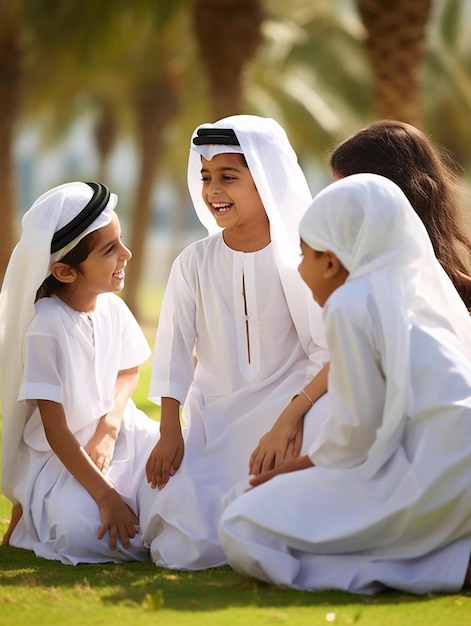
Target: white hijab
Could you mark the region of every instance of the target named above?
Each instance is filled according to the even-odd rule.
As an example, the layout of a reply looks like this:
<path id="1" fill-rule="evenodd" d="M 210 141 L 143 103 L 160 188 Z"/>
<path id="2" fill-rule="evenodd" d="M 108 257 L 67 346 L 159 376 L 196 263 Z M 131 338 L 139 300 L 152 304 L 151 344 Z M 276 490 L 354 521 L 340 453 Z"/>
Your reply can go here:
<path id="1" fill-rule="evenodd" d="M 0 396 L 2 407 L 3 430 L 2 438 L 3 491 L 12 502 L 16 501 L 13 490 L 22 469 L 18 461 L 24 426 L 34 407 L 29 406 L 26 402 L 17 400 L 23 372 L 23 359 L 22 348 L 24 338 L 35 311 L 34 304 L 37 290 L 50 273 L 51 263 L 62 259 L 86 235 L 110 223 L 118 197 L 111 193 L 107 206 L 94 222 L 70 243 L 51 256 L 51 243 L 54 233 L 67 224 L 86 206 L 93 196 L 93 190 L 87 183 L 71 182 L 51 189 L 38 198 L 23 217 L 21 237 L 12 254 L 7 268 L 0 296 Z"/>
<path id="2" fill-rule="evenodd" d="M 210 235 L 221 230 L 202 199 L 201 155 L 210 160 L 218 153 L 243 153 L 269 219 L 271 238 L 274 249 L 276 263 L 290 312 L 302 345 L 307 353 L 311 353 L 313 339 L 318 346 L 325 347 L 325 342 L 321 309 L 313 301 L 309 291 L 297 273 L 300 252 L 298 227 L 300 220 L 312 199 L 306 179 L 284 129 L 273 119 L 250 115 L 236 115 L 219 120 L 213 124 L 204 124 L 195 129 L 192 139 L 197 135 L 198 128 L 218 128 L 233 129 L 241 146 L 223 145 L 194 145 L 191 140 L 188 170 L 188 184 L 191 197 L 198 217 Z"/>
<path id="3" fill-rule="evenodd" d="M 390 180 L 376 174 L 355 174 L 329 185 L 316 196 L 301 221 L 299 230 L 302 240 L 314 250 L 333 252 L 349 272 L 348 282 L 368 274 L 376 306 L 378 310 L 384 343 L 386 394 L 383 421 L 369 454 L 368 471 L 372 475 L 395 448 L 402 435 L 404 417 L 408 411 L 408 397 L 412 391 L 409 374 L 409 339 L 410 319 L 434 327 L 448 328 L 458 337 L 463 347 L 471 357 L 471 319 L 465 306 L 449 278 L 435 257 L 432 245 L 424 225 L 399 187 Z"/>

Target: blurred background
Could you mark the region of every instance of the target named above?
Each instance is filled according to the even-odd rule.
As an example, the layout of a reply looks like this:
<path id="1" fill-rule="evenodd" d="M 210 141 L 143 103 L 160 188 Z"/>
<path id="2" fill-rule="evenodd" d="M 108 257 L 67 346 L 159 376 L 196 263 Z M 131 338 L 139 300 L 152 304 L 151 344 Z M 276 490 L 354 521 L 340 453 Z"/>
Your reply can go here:
<path id="1" fill-rule="evenodd" d="M 329 151 L 340 141 L 374 119 L 393 118 L 411 123 L 426 131 L 435 142 L 447 148 L 460 165 L 467 184 L 471 173 L 471 1 L 461 0 L 0 0 L 0 280 L 18 236 L 21 217 L 39 195 L 52 186 L 73 180 L 101 180 L 119 195 L 118 212 L 122 222 L 124 239 L 135 255 L 128 268 L 125 297 L 138 319 L 155 318 L 157 311 L 147 311 L 139 294 L 144 286 L 164 286 L 173 257 L 185 246 L 205 234 L 192 209 L 186 185 L 187 156 L 191 134 L 197 125 L 239 112 L 273 117 L 286 129 L 314 194 L 332 179 L 327 167 Z"/>

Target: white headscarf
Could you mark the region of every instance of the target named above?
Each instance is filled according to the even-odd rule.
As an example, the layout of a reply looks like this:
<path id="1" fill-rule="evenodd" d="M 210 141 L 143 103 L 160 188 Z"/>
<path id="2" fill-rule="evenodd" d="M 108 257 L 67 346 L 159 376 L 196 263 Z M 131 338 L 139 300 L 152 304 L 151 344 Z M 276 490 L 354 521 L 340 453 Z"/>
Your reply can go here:
<path id="1" fill-rule="evenodd" d="M 404 418 L 408 411 L 408 395 L 411 391 L 409 373 L 409 339 L 410 321 L 427 323 L 428 327 L 448 328 L 458 337 L 463 347 L 471 357 L 471 319 L 465 305 L 445 272 L 437 260 L 425 227 L 400 188 L 389 179 L 373 174 L 355 174 L 329 185 L 316 196 L 301 221 L 299 230 L 302 240 L 314 250 L 333 252 L 349 272 L 348 282 L 367 274 L 371 282 L 374 300 L 378 311 L 384 343 L 386 394 L 382 425 L 369 454 L 368 470 L 372 475 L 392 451 L 401 437 Z"/>
<path id="2" fill-rule="evenodd" d="M 213 124 L 204 124 L 195 129 L 190 146 L 188 170 L 188 183 L 191 196 L 198 217 L 210 235 L 221 230 L 202 198 L 201 155 L 210 160 L 219 153 L 243 153 L 269 219 L 271 239 L 274 249 L 276 262 L 290 312 L 303 347 L 309 354 L 313 340 L 320 346 L 325 346 L 321 309 L 313 301 L 309 291 L 297 273 L 300 249 L 298 228 L 301 217 L 311 201 L 312 197 L 305 176 L 298 163 L 297 157 L 284 130 L 275 120 L 251 115 L 236 115 L 219 120 Z M 193 139 L 197 134 L 198 128 L 220 128 L 233 130 L 241 146 L 225 145 L 193 145 Z"/>
<path id="3" fill-rule="evenodd" d="M 17 464 L 24 426 L 33 409 L 24 401 L 18 402 L 17 398 L 23 373 L 23 358 L 22 349 L 24 337 L 35 311 L 34 304 L 37 290 L 50 273 L 51 264 L 63 258 L 86 235 L 110 223 L 117 200 L 116 194 L 111 194 L 107 206 L 94 222 L 62 249 L 51 255 L 51 242 L 54 234 L 79 214 L 92 198 L 93 190 L 87 183 L 71 182 L 51 189 L 38 198 L 23 217 L 21 237 L 12 254 L 7 268 L 0 296 L 0 398 L 2 406 L 3 429 L 2 438 L 3 488 L 6 496 L 15 503 L 13 489 L 16 482 L 16 472 L 21 473 L 21 468 Z"/>

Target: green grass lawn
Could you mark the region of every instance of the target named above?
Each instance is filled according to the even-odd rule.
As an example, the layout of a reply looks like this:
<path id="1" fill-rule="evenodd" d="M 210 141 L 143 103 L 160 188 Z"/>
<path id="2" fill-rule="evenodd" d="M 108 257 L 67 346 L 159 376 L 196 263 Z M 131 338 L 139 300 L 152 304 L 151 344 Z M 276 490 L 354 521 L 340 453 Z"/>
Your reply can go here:
<path id="1" fill-rule="evenodd" d="M 179 572 L 157 568 L 149 563 L 133 563 L 122 565 L 80 565 L 75 567 L 37 558 L 31 552 L 10 547 L 0 547 L 0 626 L 26 626 L 115 625 L 216 626 L 289 625 L 304 626 L 357 624 L 363 626 L 469 626 L 471 622 L 471 593 L 419 597 L 391 591 L 373 596 L 359 596 L 338 592 L 303 592 L 278 589 L 239 575 L 227 567 L 199 572 Z M 147 400 L 150 371 L 150 362 L 142 368 L 140 382 L 134 396 L 137 405 L 157 420 L 158 408 Z M 5 532 L 10 512 L 10 503 L 0 493 L 0 537 Z M 151 326 L 147 330 L 152 344 L 154 330 Z M 157 310 L 152 301 L 149 310 Z"/>

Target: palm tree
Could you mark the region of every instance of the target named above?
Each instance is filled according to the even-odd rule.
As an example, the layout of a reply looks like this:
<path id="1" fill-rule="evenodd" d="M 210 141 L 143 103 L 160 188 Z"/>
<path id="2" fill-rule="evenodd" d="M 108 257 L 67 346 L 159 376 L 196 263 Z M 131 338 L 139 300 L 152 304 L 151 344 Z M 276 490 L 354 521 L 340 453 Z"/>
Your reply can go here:
<path id="1" fill-rule="evenodd" d="M 15 125 L 19 113 L 21 94 L 21 66 L 22 60 L 21 21 L 21 10 L 20 3 L 16 0 L 0 0 L 0 147 L 0 196 L 1 200 L 0 219 L 0 282 L 2 282 L 5 270 L 16 239 L 16 197 L 13 158 L 13 149 Z"/>
<path id="2" fill-rule="evenodd" d="M 14 132 L 22 115 L 50 119 L 54 137 L 68 129 L 73 118 L 87 109 L 94 109 L 97 115 L 95 134 L 101 162 L 100 171 L 101 176 L 121 124 L 123 104 L 134 111 L 135 129 L 140 166 L 136 188 L 136 201 L 133 208 L 131 241 L 134 248 L 134 262 L 131 266 L 130 297 L 132 307 L 138 286 L 144 251 L 144 237 L 150 219 L 152 190 L 166 140 L 164 130 L 177 111 L 178 65 L 178 51 L 184 47 L 181 37 L 166 36 L 167 29 L 175 20 L 188 0 L 136 0 L 131 5 L 123 0 L 99 4 L 76 1 L 48 0 L 48 13 L 34 0 L 0 0 L 0 87 L 1 91 L 0 128 L 2 147 L 0 167 L 0 190 L 2 197 L 0 256 L 0 272 L 4 270 L 16 237 L 15 226 L 16 205 L 14 192 L 13 155 Z M 18 91 L 21 83 L 24 87 L 23 92 Z"/>
<path id="3" fill-rule="evenodd" d="M 382 0 L 357 0 L 357 6 L 367 32 L 366 47 L 370 61 L 373 76 L 375 117 L 380 118 L 392 118 L 420 126 L 422 119 L 421 84 L 420 76 L 421 64 L 425 50 L 427 35 L 426 29 L 430 15 L 432 0 L 396 0 L 389 2 Z"/>
<path id="4" fill-rule="evenodd" d="M 192 8 L 193 29 L 202 62 L 209 85 L 209 95 L 215 120 L 244 111 L 243 88 L 245 75 L 249 63 L 253 58 L 262 39 L 261 27 L 265 14 L 262 0 L 194 0 Z"/>
<path id="5" fill-rule="evenodd" d="M 88 95 L 87 104 L 92 106 L 96 114 L 95 137 L 100 158 L 100 170 L 104 172 L 107 159 L 118 135 L 124 133 L 123 118 L 128 118 L 126 130 L 132 134 L 138 160 L 138 170 L 129 213 L 129 230 L 128 241 L 133 252 L 133 260 L 128 269 L 125 296 L 128 304 L 137 317 L 141 318 L 138 298 L 152 215 L 152 200 L 156 178 L 164 160 L 168 138 L 166 131 L 178 112 L 181 89 L 182 57 L 185 53 L 185 15 L 182 9 L 189 0 L 136 0 L 131 4 L 117 0 L 105 16 L 100 10 L 100 21 L 108 23 L 106 45 L 99 45 L 97 40 L 88 41 L 93 70 L 90 74 L 84 90 Z M 70 0 L 67 7 L 80 7 L 81 1 Z M 88 37 L 88 30 L 83 28 L 81 38 Z"/>
<path id="6" fill-rule="evenodd" d="M 471 174 L 471 131 L 469 120 L 471 113 L 471 49 L 468 35 L 469 27 L 469 9 L 467 0 L 446 0 L 436 7 L 433 21 L 429 30 L 429 43 L 425 59 L 425 81 L 427 88 L 424 93 L 425 124 L 427 129 L 433 136 L 436 142 L 446 147 L 469 175 Z"/>
<path id="7" fill-rule="evenodd" d="M 300 158 L 304 160 L 322 160 L 326 151 L 347 134 L 354 131 L 367 120 L 370 113 L 371 91 L 368 61 L 364 51 L 364 30 L 356 11 L 340 11 L 338 3 L 327 0 L 298 0 L 288 3 L 281 1 L 270 3 L 270 16 L 263 24 L 263 42 L 251 67 L 247 82 L 246 98 L 251 110 L 261 115 L 268 115 L 275 118 L 286 128 Z"/>
<path id="8" fill-rule="evenodd" d="M 124 54 L 123 60 L 127 68 L 129 100 L 134 116 L 134 133 L 139 161 L 139 167 L 131 212 L 129 244 L 133 252 L 133 260 L 129 267 L 125 295 L 128 304 L 138 318 L 142 318 L 138 297 L 152 217 L 152 200 L 156 178 L 162 167 L 168 144 L 168 130 L 178 113 L 181 98 L 186 49 L 185 42 L 185 13 L 181 10 L 188 0 L 168 0 L 164 2 L 143 2 L 138 12 L 132 5 L 127 24 L 134 23 L 136 38 L 133 44 Z"/>
<path id="9" fill-rule="evenodd" d="M 58 0 L 48 0 L 50 11 L 46 17 L 37 0 L 0 0 L 0 59 L 0 88 L 2 96 L 0 105 L 5 111 L 9 100 L 17 105 L 0 115 L 1 138 L 0 188 L 3 204 L 0 219 L 8 215 L 8 183 L 14 191 L 13 176 L 4 164 L 11 142 L 4 128 L 17 126 L 19 112 L 37 115 L 40 87 L 45 101 L 61 102 L 49 115 L 56 128 L 68 128 L 71 117 L 92 106 L 97 116 L 96 134 L 103 167 L 117 133 L 133 132 L 140 161 L 131 218 L 131 243 L 135 257 L 129 268 L 126 297 L 138 315 L 137 294 L 152 211 L 152 196 L 158 174 L 176 176 L 178 189 L 184 177 L 189 134 L 198 123 L 240 111 L 272 115 L 283 123 L 302 158 L 313 153 L 318 159 L 334 142 L 366 121 L 371 99 L 366 58 L 362 48 L 365 32 L 358 15 L 369 25 L 368 40 L 378 59 L 380 47 L 373 26 L 387 22 L 399 24 L 407 11 L 430 5 L 430 0 L 389 3 L 359 0 L 360 13 L 339 11 L 347 2 L 324 0 L 266 0 L 265 7 L 261 0 L 193 0 L 190 16 L 184 11 L 190 0 L 136 0 L 132 3 L 120 0 L 100 4 Z M 195 64 L 188 22 L 189 16 L 210 88 L 211 114 L 202 92 L 201 71 Z M 4 220 L 0 234 L 0 255 L 6 251 L 4 264 L 13 244 L 4 240 L 9 228 Z M 375 115 L 406 118 L 397 108 L 387 110 L 376 105 Z M 392 53 L 384 57 L 393 76 L 402 57 Z M 399 40 L 399 25 L 386 31 L 392 50 Z M 376 98 L 391 95 L 385 88 L 383 76 L 375 90 Z M 16 85 L 6 87 L 6 77 L 14 77 L 16 68 Z M 14 197 L 12 193 L 10 215 L 15 216 Z M 414 18 L 423 25 L 424 11 Z M 26 94 L 29 109 L 19 95 Z M 56 70 L 51 81 L 50 65 Z M 23 80 L 23 93 L 16 88 Z M 424 32 L 417 25 L 415 34 Z M 391 90 L 398 89 L 393 79 Z"/>
<path id="10" fill-rule="evenodd" d="M 72 0 L 65 5 L 61 0 L 48 0 L 48 12 L 44 11 L 42 3 L 31 0 L 0 0 L 0 146 L 0 192 L 2 200 L 0 215 L 0 279 L 2 279 L 12 249 L 17 237 L 17 198 L 13 154 L 14 141 L 22 120 L 30 116 L 36 116 L 49 108 L 52 99 L 56 98 L 61 104 L 54 110 L 62 115 L 54 115 L 55 129 L 68 127 L 74 111 L 80 109 L 72 106 L 73 101 L 93 74 L 94 65 L 91 61 L 92 41 L 99 42 L 104 49 L 108 44 L 108 31 L 102 32 L 100 22 L 96 19 L 96 7 Z M 109 7 L 108 18 L 114 14 Z"/>

